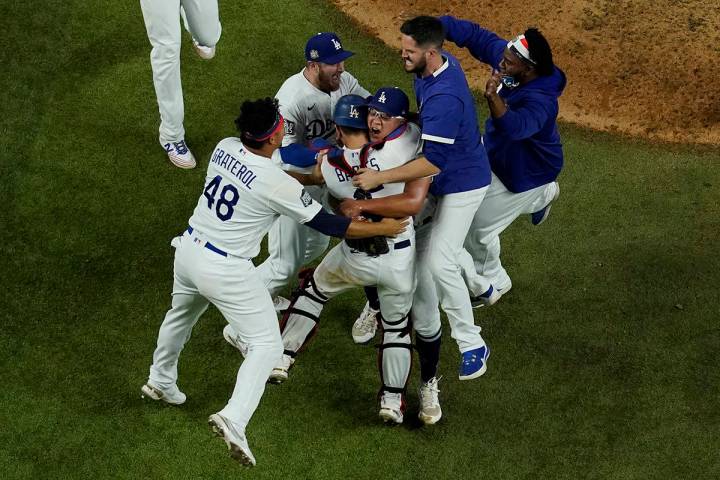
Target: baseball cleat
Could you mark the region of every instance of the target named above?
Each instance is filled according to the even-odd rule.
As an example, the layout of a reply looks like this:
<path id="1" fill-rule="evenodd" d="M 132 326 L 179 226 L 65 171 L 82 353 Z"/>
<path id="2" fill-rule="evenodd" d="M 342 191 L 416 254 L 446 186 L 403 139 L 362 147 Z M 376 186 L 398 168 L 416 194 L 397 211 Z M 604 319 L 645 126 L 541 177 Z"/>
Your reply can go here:
<path id="1" fill-rule="evenodd" d="M 210 47 L 204 46 L 199 44 L 198 41 L 193 38 L 192 42 L 194 49 L 196 53 L 201 59 L 205 60 L 209 60 L 214 58 L 216 50 L 214 46 Z"/>
<path id="2" fill-rule="evenodd" d="M 280 384 L 287 380 L 289 376 L 289 370 L 294 362 L 294 358 L 293 358 L 286 354 L 283 354 L 281 358 L 279 363 L 274 367 L 269 377 L 268 381 L 271 383 Z"/>
<path id="3" fill-rule="evenodd" d="M 358 344 L 364 344 L 370 342 L 375 336 L 377 328 L 377 315 L 379 314 L 379 310 L 373 309 L 367 301 L 363 310 L 354 323 L 351 331 L 354 342 Z"/>
<path id="4" fill-rule="evenodd" d="M 531 214 L 531 223 L 535 226 L 542 224 L 547 218 L 549 214 L 551 207 L 552 203 L 558 199 L 560 193 L 559 184 L 555 181 L 556 187 L 556 192 L 554 196 L 548 204 L 540 210 Z"/>
<path id="5" fill-rule="evenodd" d="M 233 425 L 231 421 L 216 413 L 211 415 L 208 420 L 209 425 L 216 436 L 223 438 L 230 452 L 231 457 L 243 465 L 251 467 L 256 465 L 256 461 L 250 449 L 244 432 L 239 432 Z"/>
<path id="6" fill-rule="evenodd" d="M 273 304 L 274 308 L 277 313 L 283 313 L 286 309 L 290 307 L 291 301 L 286 298 L 281 296 L 277 296 L 273 298 Z"/>
<path id="7" fill-rule="evenodd" d="M 171 163 L 180 168 L 185 169 L 191 169 L 196 167 L 196 161 L 193 155 L 187 146 L 184 140 L 181 140 L 176 142 L 170 142 L 162 144 L 166 152 Z"/>
<path id="8" fill-rule="evenodd" d="M 508 286 L 502 289 L 493 287 L 492 284 L 487 291 L 480 295 L 470 297 L 472 308 L 479 308 L 485 306 L 491 306 L 498 302 L 503 295 L 509 292 L 512 286 L 511 282 Z"/>
<path id="9" fill-rule="evenodd" d="M 239 350 L 243 357 L 243 358 L 247 357 L 248 349 L 248 344 L 244 343 L 238 336 L 230 324 L 227 324 L 223 330 L 223 337 L 227 342 L 238 350 Z"/>
<path id="10" fill-rule="evenodd" d="M 487 345 L 479 348 L 462 353 L 462 360 L 459 369 L 459 380 L 467 380 L 474 379 L 483 375 L 487 369 L 487 360 L 491 351 Z"/>
<path id="11" fill-rule="evenodd" d="M 161 388 L 148 382 L 141 387 L 141 397 L 143 398 L 148 397 L 153 400 L 158 401 L 162 401 L 172 405 L 182 405 L 186 400 L 186 395 L 180 391 L 176 384 L 174 384 L 170 387 L 166 388 Z"/>
<path id="12" fill-rule="evenodd" d="M 426 425 L 431 425 L 436 423 L 441 419 L 442 415 L 438 394 L 439 394 L 438 383 L 441 377 L 437 378 L 434 377 L 428 381 L 422 384 L 419 390 L 420 411 L 418 412 L 418 419 Z"/>
<path id="13" fill-rule="evenodd" d="M 381 396 L 380 403 L 379 417 L 388 425 L 395 425 L 402 424 L 403 420 L 403 413 L 402 394 L 383 391 Z"/>

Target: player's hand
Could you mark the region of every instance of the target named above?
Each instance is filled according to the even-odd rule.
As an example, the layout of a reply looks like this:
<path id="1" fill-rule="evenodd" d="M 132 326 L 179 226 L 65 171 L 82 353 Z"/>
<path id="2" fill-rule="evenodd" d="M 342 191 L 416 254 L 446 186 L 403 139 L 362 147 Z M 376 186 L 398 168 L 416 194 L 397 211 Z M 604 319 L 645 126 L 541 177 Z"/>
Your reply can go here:
<path id="1" fill-rule="evenodd" d="M 487 98 L 497 95 L 497 91 L 500 84 L 502 80 L 502 76 L 500 72 L 495 70 L 487 81 L 486 83 L 484 95 Z"/>
<path id="2" fill-rule="evenodd" d="M 353 185 L 367 191 L 371 190 L 375 188 L 383 183 L 381 176 L 379 172 L 373 169 L 361 168 L 353 177 Z"/>
<path id="3" fill-rule="evenodd" d="M 401 219 L 388 218 L 384 218 L 379 222 L 375 223 L 382 228 L 383 232 L 379 234 L 388 237 L 394 237 L 399 234 L 405 231 L 410 223 L 410 217 L 406 217 Z"/>
<path id="4" fill-rule="evenodd" d="M 351 199 L 345 199 L 340 203 L 338 208 L 340 212 L 343 216 L 353 218 L 361 216 L 362 212 L 362 208 L 360 206 L 358 201 Z"/>

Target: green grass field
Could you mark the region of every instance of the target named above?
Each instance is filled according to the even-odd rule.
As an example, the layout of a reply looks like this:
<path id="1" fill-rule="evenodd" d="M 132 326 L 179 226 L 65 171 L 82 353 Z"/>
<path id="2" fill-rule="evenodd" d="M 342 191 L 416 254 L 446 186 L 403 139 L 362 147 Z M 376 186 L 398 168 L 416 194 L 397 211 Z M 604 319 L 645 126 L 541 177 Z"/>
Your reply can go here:
<path id="1" fill-rule="evenodd" d="M 233 120 L 242 99 L 273 95 L 284 79 L 302 68 L 304 40 L 319 30 L 336 30 L 355 56 L 346 66 L 369 89 L 392 83 L 411 91 L 410 77 L 402 71 L 396 53 L 363 33 L 322 1 L 220 1 L 223 34 L 216 59 L 206 64 L 194 56 L 186 36 L 182 56 L 187 138 L 201 165 L 192 172 L 170 166 L 157 141 L 158 114 L 151 78 L 148 43 L 138 2 L 52 1 L 0 5 L 7 20 L 0 81 L 0 203 L 2 291 L 0 317 L 0 478 L 265 478 L 512 478 L 623 479 L 720 478 L 720 337 L 718 295 L 720 280 L 720 155 L 718 149 L 650 144 L 562 125 L 567 165 L 561 177 L 562 194 L 547 223 L 537 229 L 521 218 L 503 236 L 504 261 L 514 281 L 514 290 L 495 307 L 480 310 L 476 318 L 493 350 L 487 375 L 470 382 L 457 381 L 458 352 L 447 331 L 441 359 L 443 420 L 433 428 L 421 428 L 415 419 L 417 378 L 410 383 L 408 420 L 402 427 L 386 428 L 377 420 L 375 348 L 353 345 L 348 329 L 364 303 L 360 292 L 333 300 L 326 309 L 320 334 L 301 358 L 288 384 L 269 387 L 247 433 L 259 466 L 247 472 L 230 459 L 222 442 L 210 436 L 206 417 L 222 407 L 232 390 L 241 356 L 222 340 L 223 318 L 213 308 L 200 320 L 181 358 L 179 383 L 189 401 L 179 409 L 142 401 L 138 390 L 145 380 L 160 323 L 169 305 L 172 280 L 171 238 L 183 230 L 201 191 L 208 156 L 217 140 L 233 134 Z"/>

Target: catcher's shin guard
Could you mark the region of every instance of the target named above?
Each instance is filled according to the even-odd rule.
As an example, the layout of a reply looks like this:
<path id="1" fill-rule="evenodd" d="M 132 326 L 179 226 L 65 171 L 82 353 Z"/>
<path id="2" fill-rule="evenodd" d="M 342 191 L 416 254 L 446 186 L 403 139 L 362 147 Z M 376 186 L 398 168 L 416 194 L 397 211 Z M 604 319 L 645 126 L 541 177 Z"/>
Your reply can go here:
<path id="1" fill-rule="evenodd" d="M 382 333 L 382 343 L 379 347 L 378 362 L 382 385 L 380 392 L 401 393 L 403 397 L 402 404 L 404 409 L 404 395 L 411 368 L 412 360 L 411 328 L 409 314 L 394 322 L 390 322 L 383 317 L 381 312 L 379 316 Z"/>
<path id="2" fill-rule="evenodd" d="M 290 305 L 281 318 L 280 326 L 284 348 L 284 353 L 294 358 L 299 350 L 309 341 L 316 332 L 320 314 L 328 298 L 317 289 L 313 276 L 315 269 L 307 269 L 299 273 L 300 283 L 298 287 L 293 293 Z"/>
<path id="3" fill-rule="evenodd" d="M 442 330 L 440 329 L 437 333 L 429 337 L 424 337 L 416 331 L 416 348 L 418 355 L 421 373 L 421 378 L 423 382 L 427 382 L 437 375 L 440 352 Z"/>

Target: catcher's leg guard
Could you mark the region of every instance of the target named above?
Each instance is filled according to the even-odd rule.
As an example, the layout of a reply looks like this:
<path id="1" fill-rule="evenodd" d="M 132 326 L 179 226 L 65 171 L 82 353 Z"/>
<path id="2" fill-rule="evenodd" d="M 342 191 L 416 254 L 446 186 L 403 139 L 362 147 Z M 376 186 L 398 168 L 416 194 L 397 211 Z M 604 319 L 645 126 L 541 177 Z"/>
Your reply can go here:
<path id="1" fill-rule="evenodd" d="M 328 298 L 317 289 L 313 276 L 315 269 L 308 269 L 300 272 L 300 283 L 298 287 L 293 293 L 290 305 L 285 312 L 280 323 L 285 354 L 294 358 L 299 350 L 310 340 L 316 331 L 321 312 Z"/>
<path id="2" fill-rule="evenodd" d="M 411 328 L 409 314 L 394 322 L 390 322 L 383 317 L 382 312 L 379 314 L 382 331 L 382 343 L 379 347 L 378 362 L 382 384 L 380 395 L 384 392 L 397 393 L 402 394 L 402 401 L 401 410 L 404 411 L 405 404 L 404 399 L 405 388 L 409 377 L 412 361 Z"/>
<path id="3" fill-rule="evenodd" d="M 441 340 L 441 328 L 436 334 L 429 337 L 424 337 L 416 331 L 416 349 L 418 353 L 421 373 L 421 378 L 423 382 L 427 382 L 437 375 L 440 352 Z"/>

